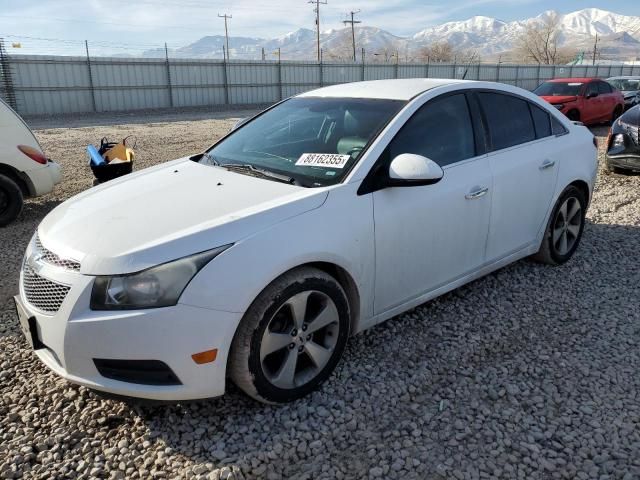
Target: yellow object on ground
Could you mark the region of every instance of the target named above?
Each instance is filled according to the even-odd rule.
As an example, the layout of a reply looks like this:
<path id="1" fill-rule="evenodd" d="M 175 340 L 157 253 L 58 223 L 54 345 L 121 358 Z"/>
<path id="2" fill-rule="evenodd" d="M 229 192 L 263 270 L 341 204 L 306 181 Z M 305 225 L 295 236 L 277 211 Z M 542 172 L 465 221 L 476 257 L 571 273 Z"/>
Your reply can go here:
<path id="1" fill-rule="evenodd" d="M 134 153 L 133 149 L 127 147 L 124 142 L 122 142 L 117 144 L 105 152 L 104 155 L 105 160 L 110 163 L 114 160 L 118 159 L 124 162 L 129 162 L 133 161 L 134 157 Z"/>

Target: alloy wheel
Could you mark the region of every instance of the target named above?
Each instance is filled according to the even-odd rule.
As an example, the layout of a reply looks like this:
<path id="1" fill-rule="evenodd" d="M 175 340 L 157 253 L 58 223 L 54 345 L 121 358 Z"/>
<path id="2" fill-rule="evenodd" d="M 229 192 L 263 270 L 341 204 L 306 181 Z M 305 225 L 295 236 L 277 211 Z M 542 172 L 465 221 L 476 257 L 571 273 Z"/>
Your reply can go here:
<path id="1" fill-rule="evenodd" d="M 260 362 L 263 374 L 272 385 L 282 389 L 292 389 L 306 384 L 318 375 L 329 362 L 333 355 L 337 343 L 340 326 L 338 309 L 332 299 L 324 293 L 316 290 L 311 290 L 295 294 L 283 303 L 272 317 L 263 334 L 260 346 Z"/>
<path id="2" fill-rule="evenodd" d="M 553 247 L 557 253 L 562 256 L 567 255 L 572 249 L 576 243 L 579 237 L 582 224 L 582 209 L 579 200 L 575 197 L 569 197 L 563 203 L 557 212 L 552 231 L 552 241 Z"/>

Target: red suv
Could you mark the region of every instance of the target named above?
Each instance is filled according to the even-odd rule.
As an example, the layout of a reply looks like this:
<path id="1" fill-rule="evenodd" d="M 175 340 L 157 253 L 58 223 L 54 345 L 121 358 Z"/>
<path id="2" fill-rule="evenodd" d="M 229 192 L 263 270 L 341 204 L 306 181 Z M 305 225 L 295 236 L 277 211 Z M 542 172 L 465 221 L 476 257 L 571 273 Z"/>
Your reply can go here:
<path id="1" fill-rule="evenodd" d="M 622 93 L 603 80 L 595 78 L 568 78 L 564 79 L 554 79 L 543 83 L 533 92 L 553 105 L 570 119 L 575 121 L 579 121 L 585 124 L 592 124 L 608 122 L 612 122 L 618 118 L 624 110 L 624 98 Z"/>

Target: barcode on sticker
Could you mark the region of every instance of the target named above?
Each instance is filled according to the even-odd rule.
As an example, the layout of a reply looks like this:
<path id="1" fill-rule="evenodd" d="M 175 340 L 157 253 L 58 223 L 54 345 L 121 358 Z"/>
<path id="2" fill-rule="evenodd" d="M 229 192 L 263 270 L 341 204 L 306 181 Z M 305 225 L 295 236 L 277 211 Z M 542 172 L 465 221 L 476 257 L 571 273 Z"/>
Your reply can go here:
<path id="1" fill-rule="evenodd" d="M 311 166 L 342 169 L 351 157 L 348 155 L 319 153 L 303 153 L 294 165 L 299 166 Z"/>

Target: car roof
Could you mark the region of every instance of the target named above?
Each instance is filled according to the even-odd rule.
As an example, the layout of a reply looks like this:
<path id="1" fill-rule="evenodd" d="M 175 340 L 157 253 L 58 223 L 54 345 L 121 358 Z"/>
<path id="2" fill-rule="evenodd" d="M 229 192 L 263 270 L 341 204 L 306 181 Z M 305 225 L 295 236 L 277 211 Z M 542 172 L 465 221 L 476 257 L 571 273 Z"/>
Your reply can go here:
<path id="1" fill-rule="evenodd" d="M 640 76 L 615 76 L 614 77 L 610 77 L 606 80 L 640 80 Z"/>
<path id="2" fill-rule="evenodd" d="M 402 100 L 407 101 L 428 90 L 441 86 L 463 83 L 475 83 L 469 80 L 435 79 L 416 78 L 414 79 L 396 79 L 365 81 L 334 85 L 312 90 L 298 95 L 298 97 L 322 97 L 345 98 L 360 98 Z"/>
<path id="3" fill-rule="evenodd" d="M 552 79 L 548 80 L 548 82 L 557 83 L 589 83 L 591 82 L 600 80 L 599 78 L 587 77 L 573 77 L 571 78 L 560 78 Z"/>

